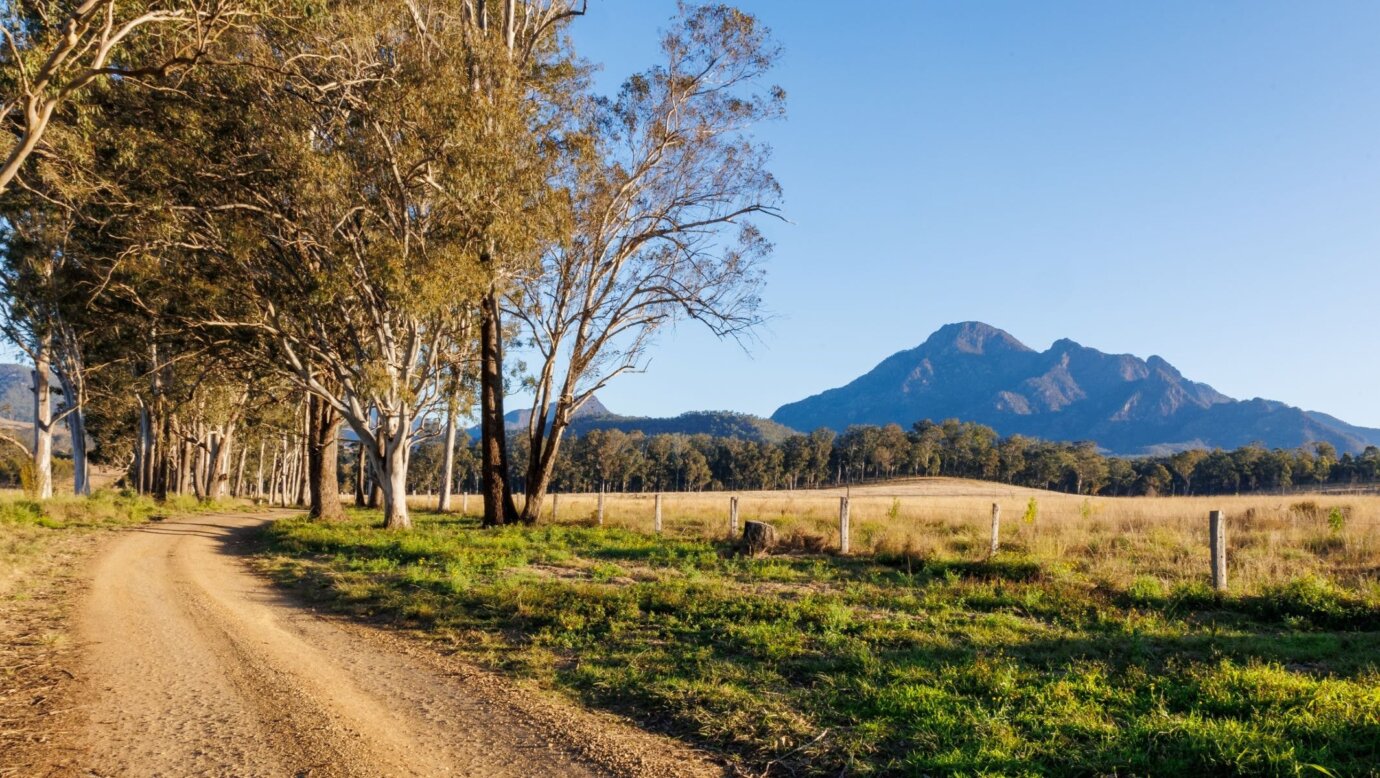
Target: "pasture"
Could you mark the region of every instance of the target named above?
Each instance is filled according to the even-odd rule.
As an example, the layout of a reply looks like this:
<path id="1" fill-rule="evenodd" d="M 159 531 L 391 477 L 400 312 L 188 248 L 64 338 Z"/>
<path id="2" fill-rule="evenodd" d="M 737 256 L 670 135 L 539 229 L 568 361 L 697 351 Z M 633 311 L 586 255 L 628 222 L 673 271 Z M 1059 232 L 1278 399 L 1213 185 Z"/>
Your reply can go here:
<path id="1" fill-rule="evenodd" d="M 727 539 L 730 497 L 738 496 L 740 521 L 763 520 L 773 524 L 789 550 L 831 551 L 839 548 L 839 497 L 849 496 L 852 553 L 919 560 L 977 561 L 986 558 L 990 549 L 992 504 L 1000 506 L 1000 549 L 1047 564 L 1065 565 L 1102 584 L 1124 586 L 1139 578 L 1152 578 L 1170 585 L 1209 579 L 1208 513 L 1220 509 L 1227 522 L 1229 583 L 1233 592 L 1250 593 L 1304 576 L 1322 577 L 1341 587 L 1362 591 L 1374 587 L 1380 574 L 1380 496 L 1369 494 L 1308 494 L 1189 497 L 1086 497 L 956 478 L 915 478 L 843 489 L 749 492 L 669 493 L 662 496 L 663 532 L 669 538 Z M 604 495 L 604 525 L 644 533 L 653 532 L 655 495 L 610 493 Z M 598 494 L 562 494 L 546 497 L 542 521 L 559 524 L 598 525 Z M 414 497 L 411 504 L 418 509 L 435 508 L 435 499 Z M 467 505 L 472 514 L 482 508 L 478 495 L 470 494 Z"/>
<path id="2" fill-rule="evenodd" d="M 409 533 L 381 532 L 378 512 L 354 511 L 346 523 L 275 522 L 259 565 L 276 579 L 329 610 L 390 625 L 474 661 L 634 720 L 717 754 L 738 775 L 1135 775 L 1158 774 L 1374 775 L 1380 762 L 1380 590 L 1376 584 L 1376 498 L 1330 496 L 1092 500 L 968 482 L 930 480 L 852 490 L 853 554 L 836 555 L 837 492 L 740 494 L 740 518 L 772 521 L 785 539 L 780 553 L 756 560 L 736 556 L 726 533 L 728 494 L 665 495 L 661 536 L 652 533 L 652 495 L 605 495 L 605 525 L 597 526 L 597 495 L 562 495 L 539 526 L 480 530 L 475 517 L 419 513 Z M 1228 514 L 1232 585 L 1223 593 L 1208 585 L 1207 510 Z M 1002 551 L 988 559 L 991 502 L 1003 508 Z"/>

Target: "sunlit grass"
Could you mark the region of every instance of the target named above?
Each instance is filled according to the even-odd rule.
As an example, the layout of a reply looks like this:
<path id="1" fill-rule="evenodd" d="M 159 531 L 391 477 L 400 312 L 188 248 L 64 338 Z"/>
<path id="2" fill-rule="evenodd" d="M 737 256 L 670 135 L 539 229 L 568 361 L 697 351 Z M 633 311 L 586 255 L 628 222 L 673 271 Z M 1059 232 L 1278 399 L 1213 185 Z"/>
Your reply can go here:
<path id="1" fill-rule="evenodd" d="M 7 594 L 32 566 L 53 553 L 54 546 L 71 535 L 132 525 L 147 521 L 151 516 L 176 514 L 243 507 L 241 502 L 203 503 L 190 496 L 174 496 L 162 504 L 146 496 L 101 489 L 88 497 L 60 495 L 45 501 L 32 500 L 17 492 L 0 495 L 0 594 Z"/>
<path id="2" fill-rule="evenodd" d="M 1001 508 L 1001 547 L 1036 559 L 1070 566 L 1093 579 L 1124 587 L 1137 577 L 1151 576 L 1169 584 L 1204 580 L 1208 573 L 1208 511 L 1222 510 L 1227 519 L 1230 581 L 1234 592 L 1257 592 L 1268 586 L 1310 575 L 1325 578 L 1350 589 L 1365 590 L 1375 586 L 1380 569 L 1380 497 L 1349 495 L 1262 495 L 1173 498 L 1116 498 L 1084 497 L 958 479 L 934 478 L 874 485 L 850 490 L 851 550 L 860 555 L 903 556 L 915 559 L 982 559 L 990 546 L 991 505 Z M 844 489 L 815 491 L 739 493 L 740 521 L 761 520 L 774 524 L 782 536 L 803 547 L 839 547 L 839 499 Z M 667 537 L 721 540 L 728 535 L 729 493 L 663 494 L 663 531 Z M 605 498 L 604 524 L 650 534 L 653 528 L 653 494 L 608 494 Z M 563 494 L 545 501 L 542 521 L 555 523 L 582 526 L 596 524 L 597 494 Z M 477 496 L 469 496 L 470 513 L 482 510 Z M 1024 520 L 1032 499 L 1036 502 L 1033 521 Z M 434 500 L 416 499 L 417 507 L 434 507 Z"/>
<path id="3" fill-rule="evenodd" d="M 1093 516 L 1109 526 L 1085 538 L 1067 529 L 1063 553 L 1014 539 L 994 560 L 944 538 L 925 552 L 897 552 L 877 543 L 853 558 L 797 554 L 754 560 L 731 556 L 727 543 L 667 497 L 667 535 L 642 532 L 630 499 L 599 528 L 576 514 L 545 526 L 480 531 L 474 519 L 418 514 L 412 533 L 381 532 L 377 513 L 357 512 L 347 523 L 276 522 L 267 564 L 281 579 L 353 613 L 412 627 L 473 658 L 722 751 L 757 771 L 775 760 L 798 774 L 1063 774 L 1308 774 L 1367 775 L 1380 766 L 1380 684 L 1375 647 L 1380 644 L 1380 590 L 1307 572 L 1330 569 L 1330 555 L 1289 578 L 1284 567 L 1224 597 L 1206 586 L 1206 559 L 1174 576 L 1161 567 L 1185 538 L 1161 516 Z M 883 516 L 874 521 L 917 524 L 908 531 L 947 537 L 962 520 L 929 529 L 916 515 Z M 1115 553 L 1076 550 L 1130 531 L 1145 535 Z"/>

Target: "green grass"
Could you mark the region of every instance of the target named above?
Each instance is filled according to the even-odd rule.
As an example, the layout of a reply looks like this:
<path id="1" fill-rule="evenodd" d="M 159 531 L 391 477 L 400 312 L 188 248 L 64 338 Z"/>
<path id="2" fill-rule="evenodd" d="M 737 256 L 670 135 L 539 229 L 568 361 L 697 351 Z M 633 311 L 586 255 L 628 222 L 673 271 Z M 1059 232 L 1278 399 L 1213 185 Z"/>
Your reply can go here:
<path id="1" fill-rule="evenodd" d="M 1220 597 L 1201 584 L 1171 586 L 1142 577 L 1120 590 L 1087 579 L 1074 570 L 1009 556 L 989 562 L 782 556 L 759 560 L 732 558 L 714 542 L 651 537 L 622 530 L 559 526 L 480 531 L 471 520 L 420 515 L 412 533 L 381 532 L 377 515 L 361 511 L 339 525 L 293 520 L 272 524 L 265 562 L 281 580 L 351 613 L 417 629 L 478 660 L 718 751 L 759 772 L 777 759 L 779 774 L 830 775 L 1377 775 L 1380 769 L 1380 591 L 1344 591 L 1308 578 L 1250 597 Z"/>
<path id="2" fill-rule="evenodd" d="M 48 529 L 73 529 L 106 528 L 143 522 L 153 515 L 175 513 L 184 513 L 226 507 L 213 504 L 200 503 L 190 496 L 174 496 L 164 503 L 159 503 L 148 497 L 124 492 L 102 490 L 88 497 L 60 496 L 43 502 L 22 498 L 0 499 L 0 527 L 38 527 Z"/>
<path id="3" fill-rule="evenodd" d="M 64 540 L 75 534 L 117 528 L 144 522 L 154 515 L 179 514 L 228 508 L 232 503 L 201 503 L 189 496 L 175 496 L 161 504 L 148 497 L 103 489 L 88 497 L 60 496 L 42 502 L 16 497 L 0 497 L 0 594 L 7 592 L 13 580 L 52 551 L 56 541 Z"/>

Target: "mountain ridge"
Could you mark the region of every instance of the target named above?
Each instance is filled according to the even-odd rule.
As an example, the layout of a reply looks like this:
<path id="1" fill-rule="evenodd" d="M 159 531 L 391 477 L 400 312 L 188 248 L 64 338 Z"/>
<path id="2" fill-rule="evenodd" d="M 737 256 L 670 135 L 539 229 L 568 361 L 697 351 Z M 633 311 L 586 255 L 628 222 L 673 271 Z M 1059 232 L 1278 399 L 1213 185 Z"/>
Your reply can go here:
<path id="1" fill-rule="evenodd" d="M 594 430 L 619 430 L 625 432 L 641 432 L 646 435 L 665 434 L 706 434 L 718 437 L 731 437 L 757 442 L 779 442 L 796 432 L 768 419 L 750 414 L 732 411 L 691 411 L 668 417 L 645 417 L 620 415 L 611 411 L 596 398 L 592 397 L 573 416 L 567 433 L 578 437 Z M 512 433 L 526 431 L 531 414 L 530 407 L 505 413 L 505 427 Z M 476 425 L 466 430 L 472 440 L 478 440 L 481 428 Z"/>
<path id="2" fill-rule="evenodd" d="M 1021 434 L 1051 440 L 1092 440 L 1107 451 L 1123 454 L 1157 453 L 1191 447 L 1234 448 L 1256 442 L 1269 446 L 1289 448 L 1312 442 L 1329 442 L 1340 451 L 1360 452 L 1368 445 L 1380 445 L 1380 431 L 1348 424 L 1331 416 L 1260 398 L 1240 401 L 1186 377 L 1163 357 L 1105 353 L 1063 337 L 1042 352 L 1031 348 L 1005 331 L 982 322 L 970 321 L 944 325 L 918 346 L 886 357 L 875 368 L 846 384 L 780 407 L 770 419 L 802 431 L 824 426 L 839 431 L 853 424 L 901 424 L 907 427 L 922 419 L 958 418 L 991 426 L 1001 435 Z"/>

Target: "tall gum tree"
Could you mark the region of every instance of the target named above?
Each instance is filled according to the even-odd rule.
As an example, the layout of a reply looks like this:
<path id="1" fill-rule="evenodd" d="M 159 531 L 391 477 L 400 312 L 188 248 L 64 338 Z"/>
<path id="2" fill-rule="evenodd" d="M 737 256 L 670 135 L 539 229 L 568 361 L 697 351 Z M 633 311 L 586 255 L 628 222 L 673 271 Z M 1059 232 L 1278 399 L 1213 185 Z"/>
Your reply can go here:
<path id="1" fill-rule="evenodd" d="M 685 7 L 661 42 L 665 64 L 628 79 L 615 102 L 598 107 L 590 123 L 593 142 L 585 157 L 568 168 L 575 212 L 572 234 L 546 251 L 541 266 L 514 285 L 508 310 L 521 322 L 528 343 L 539 357 L 532 381 L 533 403 L 529 420 L 525 521 L 535 521 L 552 477 L 562 437 L 577 410 L 613 377 L 639 368 L 647 346 L 664 325 L 684 318 L 700 322 L 721 337 L 741 337 L 760 321 L 761 261 L 771 249 L 754 225 L 755 218 L 776 215 L 780 189 L 767 169 L 768 151 L 749 136 L 752 126 L 782 115 L 785 93 L 762 81 L 779 53 L 768 32 L 755 17 L 725 5 Z"/>
<path id="2" fill-rule="evenodd" d="M 508 69 L 505 73 L 474 61 L 468 73 L 472 90 L 491 99 L 506 90 L 524 90 L 533 106 L 547 109 L 533 112 L 531 130 L 543 137 L 556 138 L 554 146 L 563 149 L 570 139 L 561 132 L 567 116 L 573 114 L 568 92 L 579 85 L 578 76 L 565 52 L 561 31 L 566 22 L 585 13 L 587 2 L 570 0 L 474 0 L 465 4 L 465 18 L 473 37 L 488 41 L 490 46 L 501 51 Z M 484 510 L 482 526 L 491 527 L 519 520 L 509 481 L 508 447 L 506 434 L 503 341 L 504 333 L 501 298 L 517 273 L 528 268 L 527 257 L 503 251 L 494 243 L 482 256 L 488 284 L 479 303 L 479 394 L 481 469 Z"/>
<path id="3" fill-rule="evenodd" d="M 410 527 L 406 498 L 407 461 L 420 422 L 440 401 L 439 377 L 472 340 L 475 309 L 491 284 L 493 257 L 534 257 L 544 234 L 551 196 L 542 139 L 533 132 L 538 109 L 503 40 L 473 34 L 472 3 L 440 2 L 406 4 L 342 4 L 330 14 L 245 44 L 244 55 L 264 64 L 251 73 L 232 72 L 203 108 L 220 114 L 212 121 L 228 123 L 202 151 L 197 166 L 203 199 L 185 207 L 191 230 L 180 246 L 212 262 L 200 272 L 217 274 L 230 289 L 203 322 L 210 327 L 249 329 L 267 338 L 273 363 L 342 416 L 358 438 L 383 498 L 386 527 Z M 483 72 L 484 89 L 475 89 L 474 72 Z"/>
<path id="4" fill-rule="evenodd" d="M 4 45 L 0 48 L 0 126 L 5 127 L 6 142 L 0 150 L 0 194 L 9 189 L 29 158 L 38 150 L 61 108 L 97 82 L 115 78 L 131 84 L 146 79 L 162 79 L 195 67 L 222 34 L 253 16 L 256 3 L 237 0 L 182 0 L 139 2 L 108 0 L 81 0 L 75 3 L 56 3 L 15 0 L 6 4 L 0 27 Z"/>
<path id="5" fill-rule="evenodd" d="M 104 366 L 92 366 L 88 350 L 97 330 L 89 326 L 101 281 L 81 272 L 93 249 L 84 242 L 102 225 L 90 215 L 92 203 L 104 200 L 91 186 L 91 149 L 85 132 L 107 118 L 96 105 L 102 92 L 178 88 L 181 79 L 214 54 L 219 39 L 268 7 L 259 0 L 79 0 L 72 2 L 15 1 L 6 4 L 0 23 L 0 130 L 0 201 L 6 225 L 21 235 L 26 229 L 24 214 L 46 213 L 45 220 L 60 221 L 65 226 L 57 240 L 50 240 L 46 257 L 30 252 L 28 283 L 14 265 L 13 241 L 7 241 L 7 314 L 21 313 L 29 319 L 21 323 L 8 315 L 10 335 L 25 329 L 23 349 L 34 359 L 36 428 L 33 453 L 37 492 L 49 493 L 52 427 L 65 421 L 73 438 L 74 492 L 89 493 L 87 416 L 91 377 Z M 54 413 L 50 400 L 50 371 L 61 387 L 62 403 Z"/>
<path id="6" fill-rule="evenodd" d="M 85 353 L 81 329 L 76 324 L 86 316 L 74 291 L 80 263 L 67 241 L 70 224 L 68 214 L 54 208 L 22 207 L 5 210 L 3 238 L 0 244 L 0 331 L 32 360 L 33 430 L 30 449 L 30 488 L 38 499 L 51 498 L 54 489 L 52 465 L 54 432 L 58 424 L 67 423 L 72 439 L 74 494 L 89 494 L 88 443 L 85 420 L 87 390 Z M 62 403 L 55 408 L 53 395 L 60 386 Z M 52 385 L 56 375 L 58 387 Z"/>

